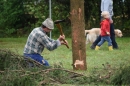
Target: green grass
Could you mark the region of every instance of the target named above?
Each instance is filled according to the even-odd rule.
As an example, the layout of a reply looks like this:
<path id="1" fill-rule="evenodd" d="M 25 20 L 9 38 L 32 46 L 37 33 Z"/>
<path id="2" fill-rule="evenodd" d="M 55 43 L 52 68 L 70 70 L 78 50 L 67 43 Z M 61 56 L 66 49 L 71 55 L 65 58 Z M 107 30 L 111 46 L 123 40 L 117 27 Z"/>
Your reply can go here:
<path id="1" fill-rule="evenodd" d="M 125 63 L 129 63 L 130 61 L 130 52 L 129 54 L 130 46 L 130 38 L 128 37 L 123 37 L 121 38 L 116 38 L 116 40 L 118 44 L 119 48 L 118 50 L 108 51 L 107 42 L 105 42 L 102 46 L 99 51 L 91 50 L 90 47 L 91 44 L 86 45 L 86 53 L 87 57 L 86 55 L 87 60 L 86 58 L 87 66 L 87 71 L 82 71 L 83 73 L 88 74 L 94 69 L 92 68 L 96 68 L 99 69 L 103 68 L 102 64 L 104 64 L 108 62 L 112 66 L 117 67 L 121 67 L 119 66 Z M 57 64 L 60 62 L 62 62 L 64 68 L 71 70 L 73 70 L 73 68 L 71 64 L 72 64 L 72 56 L 71 39 L 69 38 L 66 39 L 68 40 L 70 49 L 66 48 L 66 46 L 62 46 L 58 47 L 59 48 L 53 51 L 48 51 L 46 48 L 45 50 L 42 54 L 45 59 L 47 59 L 50 64 L 50 65 Z M 0 49 L 10 49 L 10 50 L 15 52 L 21 55 L 23 54 L 24 45 L 25 45 L 27 38 L 0 38 Z"/>

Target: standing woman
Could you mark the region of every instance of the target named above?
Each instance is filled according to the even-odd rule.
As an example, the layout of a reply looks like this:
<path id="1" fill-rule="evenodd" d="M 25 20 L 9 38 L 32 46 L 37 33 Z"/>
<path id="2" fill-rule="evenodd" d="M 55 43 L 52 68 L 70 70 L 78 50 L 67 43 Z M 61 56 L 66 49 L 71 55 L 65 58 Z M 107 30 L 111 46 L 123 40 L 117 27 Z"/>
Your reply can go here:
<path id="1" fill-rule="evenodd" d="M 106 11 L 108 11 L 110 15 L 110 37 L 112 41 L 113 49 L 118 49 L 118 46 L 116 42 L 115 37 L 114 26 L 112 17 L 113 15 L 113 0 L 101 0 L 101 12 Z M 95 49 L 96 46 L 101 39 L 101 36 L 99 36 L 95 41 L 95 43 L 94 41 L 90 48 L 93 49 Z"/>

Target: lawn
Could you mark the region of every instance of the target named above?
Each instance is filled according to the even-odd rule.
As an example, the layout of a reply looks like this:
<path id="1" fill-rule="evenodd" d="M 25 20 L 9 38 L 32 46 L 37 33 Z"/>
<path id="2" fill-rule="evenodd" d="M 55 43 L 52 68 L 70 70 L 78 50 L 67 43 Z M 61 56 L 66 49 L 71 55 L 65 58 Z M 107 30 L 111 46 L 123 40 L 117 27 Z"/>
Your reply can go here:
<path id="1" fill-rule="evenodd" d="M 86 47 L 86 53 L 87 57 L 86 55 L 87 60 L 86 58 L 87 66 L 87 71 L 80 71 L 83 73 L 88 74 L 95 68 L 100 69 L 104 68 L 103 67 L 102 63 L 103 64 L 109 63 L 111 66 L 117 67 L 121 67 L 119 66 L 125 63 L 129 63 L 130 61 L 130 52 L 129 54 L 130 46 L 130 38 L 128 37 L 123 37 L 121 38 L 116 38 L 116 40 L 118 44 L 119 48 L 118 50 L 108 51 L 107 42 L 104 43 L 99 51 L 91 50 L 90 47 L 91 44 L 87 44 Z M 61 62 L 63 65 L 63 67 L 69 70 L 71 70 L 73 69 L 71 63 L 72 65 L 72 55 L 71 40 L 72 39 L 68 38 L 67 39 L 69 43 L 69 47 L 71 48 L 66 48 L 66 46 L 62 46 L 58 47 L 59 48 L 53 51 L 48 51 L 46 48 L 45 50 L 42 54 L 45 59 L 47 59 L 50 64 L 50 65 L 59 64 Z M 13 51 L 18 54 L 22 55 L 23 53 L 24 46 L 26 42 L 27 38 L 26 37 L 24 38 L 0 38 L 0 49 L 11 49 L 9 50 Z"/>

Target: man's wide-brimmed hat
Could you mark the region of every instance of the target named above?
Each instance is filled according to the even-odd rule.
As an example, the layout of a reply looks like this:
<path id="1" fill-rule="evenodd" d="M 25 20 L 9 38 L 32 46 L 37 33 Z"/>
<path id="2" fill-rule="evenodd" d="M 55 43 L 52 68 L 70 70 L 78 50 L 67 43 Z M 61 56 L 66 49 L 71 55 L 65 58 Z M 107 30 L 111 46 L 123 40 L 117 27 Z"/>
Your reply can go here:
<path id="1" fill-rule="evenodd" d="M 54 29 L 54 23 L 52 19 L 51 18 L 47 18 L 42 24 L 45 26 L 50 29 Z"/>

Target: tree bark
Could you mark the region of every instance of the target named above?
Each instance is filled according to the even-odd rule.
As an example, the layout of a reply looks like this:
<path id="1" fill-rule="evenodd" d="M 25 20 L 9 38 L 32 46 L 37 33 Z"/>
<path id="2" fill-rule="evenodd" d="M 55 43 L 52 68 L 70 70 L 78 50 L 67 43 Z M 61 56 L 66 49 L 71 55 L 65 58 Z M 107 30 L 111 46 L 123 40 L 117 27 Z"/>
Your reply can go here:
<path id="1" fill-rule="evenodd" d="M 70 16 L 71 14 L 70 18 L 71 22 L 72 34 L 72 46 L 73 62 L 73 69 L 76 70 L 85 70 L 87 69 L 86 62 L 86 45 L 85 41 L 86 43 L 85 39 L 86 41 L 85 36 L 85 26 L 84 11 L 84 0 L 70 0 L 71 5 L 71 9 Z"/>

